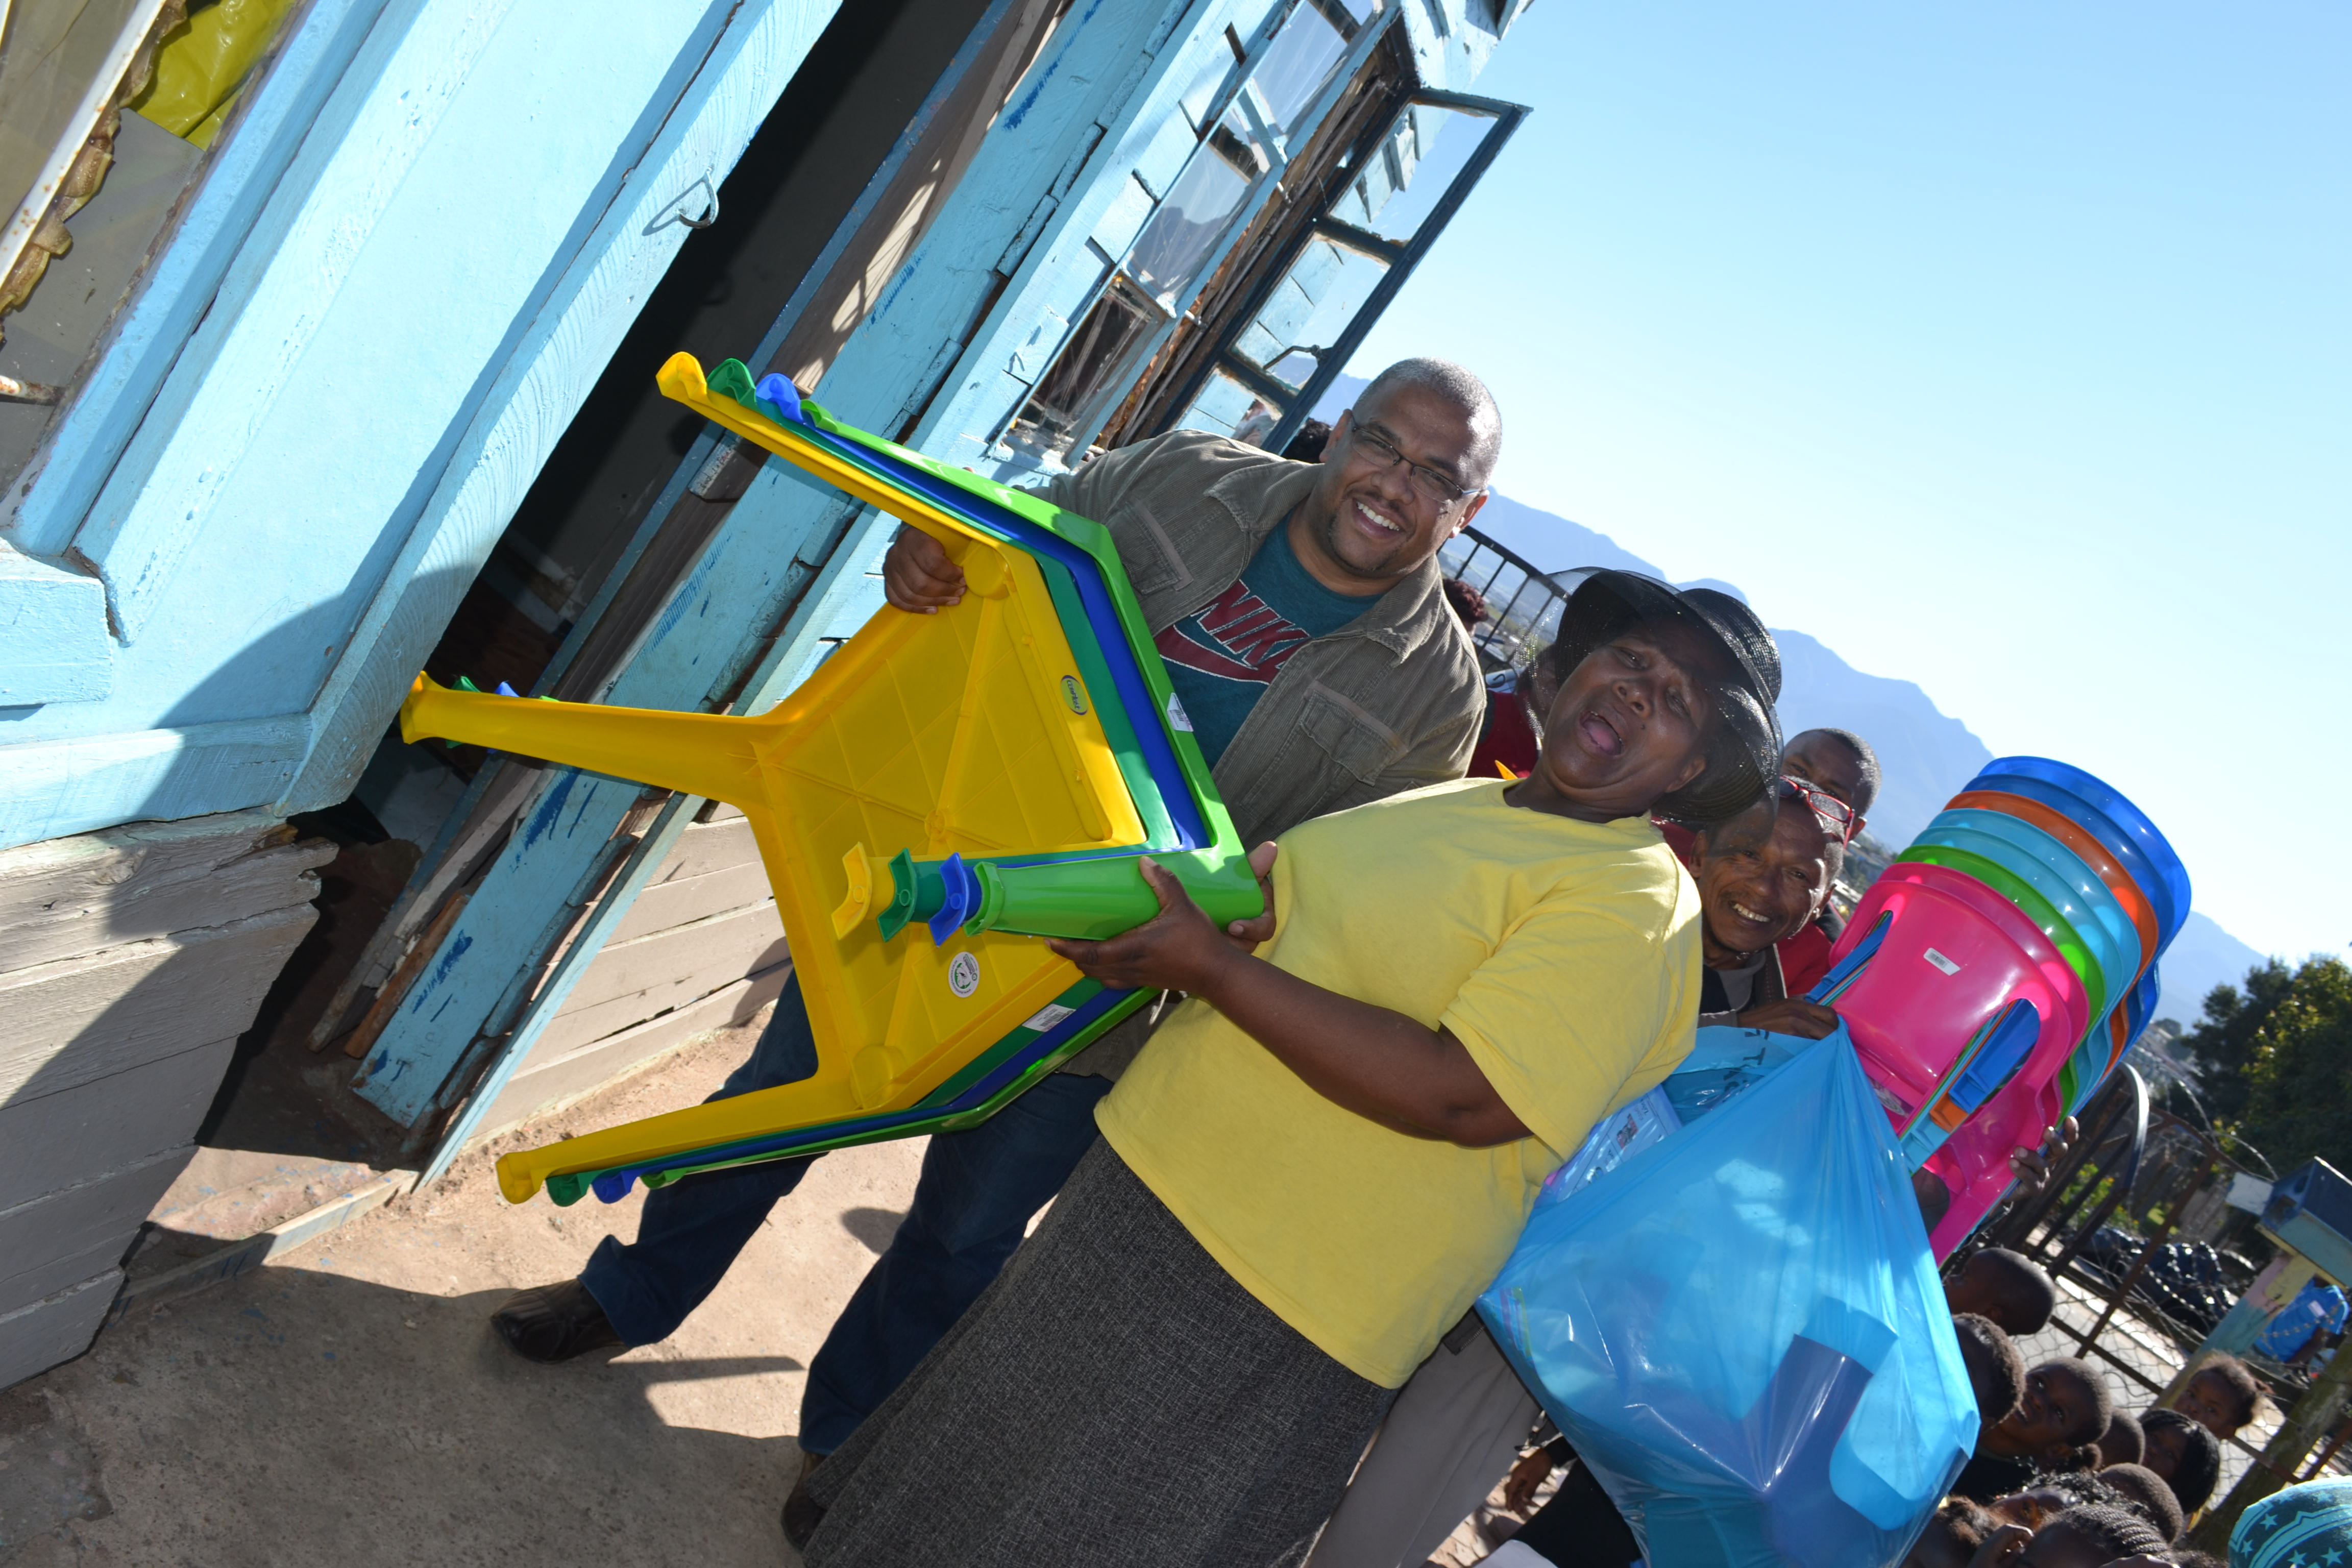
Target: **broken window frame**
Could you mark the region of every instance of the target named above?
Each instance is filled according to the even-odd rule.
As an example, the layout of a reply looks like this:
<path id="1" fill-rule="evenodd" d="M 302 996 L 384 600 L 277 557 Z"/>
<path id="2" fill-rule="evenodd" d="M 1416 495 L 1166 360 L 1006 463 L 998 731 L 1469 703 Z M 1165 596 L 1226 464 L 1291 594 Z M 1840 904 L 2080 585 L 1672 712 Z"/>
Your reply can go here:
<path id="1" fill-rule="evenodd" d="M 1021 449 L 1045 463 L 1075 465 L 1130 397 L 1134 386 L 1181 325 L 1196 319 L 1189 309 L 1299 165 L 1296 160 L 1316 148 L 1382 43 L 1402 39 L 1402 8 L 1387 0 L 1371 0 L 1365 18 L 1357 18 L 1342 0 L 1284 0 L 1273 7 L 1247 45 L 1227 30 L 1235 60 L 1196 115 L 1185 107 L 1198 145 L 1123 254 L 1106 268 L 1104 280 L 1020 406 L 994 436 L 994 455 L 1011 459 Z M 1221 221 L 1218 234 L 1173 282 L 1156 290 L 1137 275 L 1135 262 L 1169 204 L 1209 159 L 1249 179 L 1247 186 Z M 1293 119 L 1295 127 L 1284 135 L 1256 79 L 1300 10 L 1309 10 L 1340 37 L 1342 52 Z M 1105 352 L 1103 338 L 1123 315 L 1130 324 Z M 1228 121 L 1238 110 L 1252 133 L 1245 141 Z"/>

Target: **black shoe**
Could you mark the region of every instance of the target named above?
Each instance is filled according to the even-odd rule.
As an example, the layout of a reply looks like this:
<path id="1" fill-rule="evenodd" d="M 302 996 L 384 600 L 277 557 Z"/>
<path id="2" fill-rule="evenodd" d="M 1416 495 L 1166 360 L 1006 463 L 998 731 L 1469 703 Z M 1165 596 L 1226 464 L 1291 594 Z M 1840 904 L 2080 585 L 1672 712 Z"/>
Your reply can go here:
<path id="1" fill-rule="evenodd" d="M 491 1323 L 509 1346 L 526 1360 L 547 1364 L 559 1363 L 597 1350 L 625 1345 L 593 1297 L 576 1279 L 523 1290 L 509 1298 L 491 1318 Z"/>
<path id="2" fill-rule="evenodd" d="M 800 1477 L 785 1501 L 782 1512 L 782 1527 L 786 1539 L 796 1551 L 804 1551 L 824 1519 L 826 1510 L 809 1496 L 807 1489 L 811 1475 L 826 1456 L 806 1454 Z"/>

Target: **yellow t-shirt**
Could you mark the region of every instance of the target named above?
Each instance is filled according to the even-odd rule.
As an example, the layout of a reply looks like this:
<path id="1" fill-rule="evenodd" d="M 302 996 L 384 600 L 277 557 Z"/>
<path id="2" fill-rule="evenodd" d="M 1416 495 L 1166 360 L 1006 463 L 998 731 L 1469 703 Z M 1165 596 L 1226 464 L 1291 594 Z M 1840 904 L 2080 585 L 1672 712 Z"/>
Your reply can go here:
<path id="1" fill-rule="evenodd" d="M 1532 1137 L 1478 1150 L 1396 1132 L 1329 1101 L 1204 1002 L 1188 1001 L 1153 1037 L 1097 1112 L 1102 1132 L 1118 1154 L 1239 1284 L 1318 1348 L 1374 1384 L 1400 1387 L 1498 1270 L 1516 1241 L 1540 1184 L 1603 1116 L 1657 1084 L 1691 1047 L 1701 973 L 1696 890 L 1646 818 L 1593 825 L 1507 805 L 1505 780 L 1466 780 L 1414 792 L 1308 822 L 1285 835 L 1274 879 L 1278 934 L 1259 954 L 1303 980 L 1453 1032 Z"/>

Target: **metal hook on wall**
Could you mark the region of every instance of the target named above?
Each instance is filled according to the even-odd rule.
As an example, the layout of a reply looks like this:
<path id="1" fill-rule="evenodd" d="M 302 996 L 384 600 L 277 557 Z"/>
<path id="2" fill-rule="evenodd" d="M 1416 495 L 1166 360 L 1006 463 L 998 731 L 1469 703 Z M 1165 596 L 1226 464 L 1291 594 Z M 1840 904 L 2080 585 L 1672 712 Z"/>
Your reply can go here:
<path id="1" fill-rule="evenodd" d="M 719 200 L 709 176 L 704 175 L 664 206 L 642 232 L 648 237 L 673 222 L 694 230 L 707 229 L 715 224 L 719 215 Z M 698 205 L 700 216 L 688 216 Z M 696 202 L 697 192 L 702 193 L 700 203 Z"/>

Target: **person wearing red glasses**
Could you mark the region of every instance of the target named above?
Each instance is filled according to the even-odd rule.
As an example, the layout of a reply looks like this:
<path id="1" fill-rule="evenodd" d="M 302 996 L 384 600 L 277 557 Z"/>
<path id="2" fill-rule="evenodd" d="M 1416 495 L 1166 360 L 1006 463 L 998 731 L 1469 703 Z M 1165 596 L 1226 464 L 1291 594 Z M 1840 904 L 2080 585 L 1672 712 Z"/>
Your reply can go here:
<path id="1" fill-rule="evenodd" d="M 1839 862 L 1832 865 L 1833 879 L 1842 868 L 1843 850 L 1862 830 L 1880 784 L 1880 767 L 1874 752 L 1862 737 L 1844 729 L 1817 728 L 1801 732 L 1789 742 L 1782 757 L 1782 773 L 1790 782 L 1815 791 L 1811 798 L 1826 831 L 1839 838 Z M 1830 969 L 1832 950 L 1843 923 L 1827 900 L 1811 923 L 1778 945 L 1779 959 L 1790 993 L 1801 994 Z"/>

